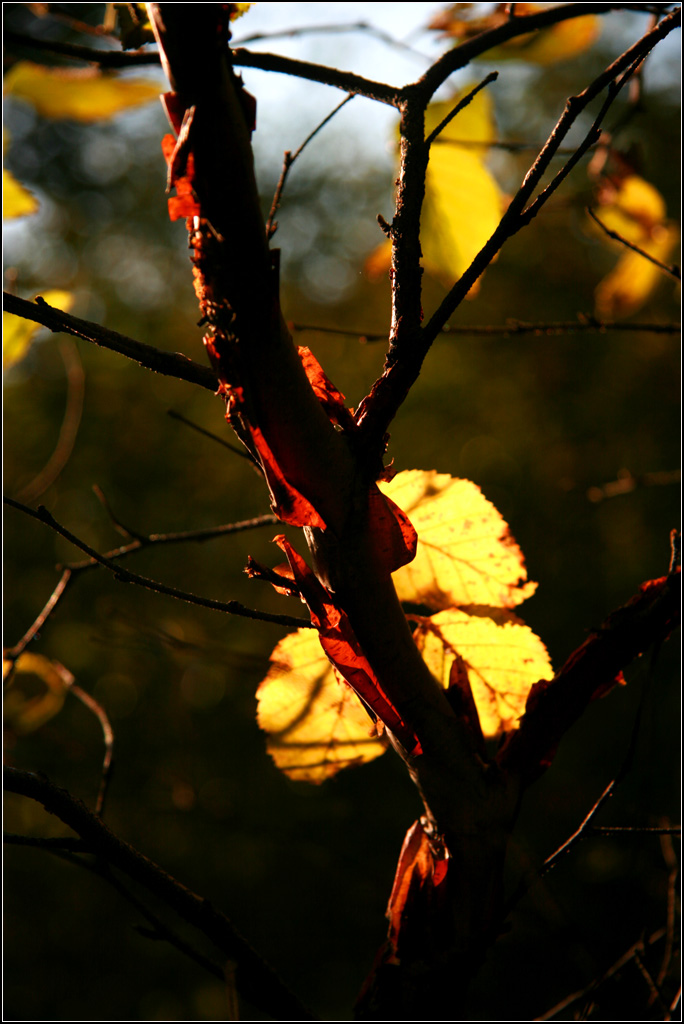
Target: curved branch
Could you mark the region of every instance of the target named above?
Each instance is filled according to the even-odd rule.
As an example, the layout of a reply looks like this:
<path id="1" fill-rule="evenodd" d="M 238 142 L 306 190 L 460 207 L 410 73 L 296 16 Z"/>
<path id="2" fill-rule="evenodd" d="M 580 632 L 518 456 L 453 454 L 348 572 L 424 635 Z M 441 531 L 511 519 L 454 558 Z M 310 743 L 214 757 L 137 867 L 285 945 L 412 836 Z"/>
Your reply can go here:
<path id="1" fill-rule="evenodd" d="M 4 311 L 40 324 L 54 333 L 62 332 L 85 340 L 123 355 L 149 370 L 197 385 L 215 393 L 219 385 L 216 376 L 211 369 L 195 362 L 182 354 L 166 352 L 106 328 L 97 323 L 79 318 L 51 306 L 40 297 L 35 303 L 4 291 L 3 296 Z"/>
<path id="2" fill-rule="evenodd" d="M 13 768 L 4 768 L 4 785 L 6 790 L 36 801 L 80 836 L 90 851 L 125 873 L 160 899 L 186 921 L 199 930 L 228 958 L 237 963 L 236 982 L 241 994 L 266 1011 L 276 1020 L 315 1020 L 232 925 L 228 918 L 207 900 L 197 895 L 114 833 L 78 799 L 67 791 L 56 786 L 43 776 Z"/>

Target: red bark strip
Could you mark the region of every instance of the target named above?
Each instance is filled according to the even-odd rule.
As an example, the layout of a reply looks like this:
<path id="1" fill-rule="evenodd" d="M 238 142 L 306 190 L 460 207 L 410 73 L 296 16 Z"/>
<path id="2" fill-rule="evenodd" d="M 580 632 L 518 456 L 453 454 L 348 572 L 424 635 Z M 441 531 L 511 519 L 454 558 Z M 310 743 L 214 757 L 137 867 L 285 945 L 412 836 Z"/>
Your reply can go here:
<path id="1" fill-rule="evenodd" d="M 313 625 L 318 629 L 321 644 L 328 658 L 345 680 L 384 724 L 398 739 L 410 755 L 417 756 L 423 751 L 415 733 L 401 717 L 383 690 L 371 666 L 362 651 L 344 611 L 337 607 L 333 597 L 319 581 L 304 560 L 292 547 L 283 535 L 278 535 L 275 540 L 287 557 L 300 593 L 310 610 Z"/>

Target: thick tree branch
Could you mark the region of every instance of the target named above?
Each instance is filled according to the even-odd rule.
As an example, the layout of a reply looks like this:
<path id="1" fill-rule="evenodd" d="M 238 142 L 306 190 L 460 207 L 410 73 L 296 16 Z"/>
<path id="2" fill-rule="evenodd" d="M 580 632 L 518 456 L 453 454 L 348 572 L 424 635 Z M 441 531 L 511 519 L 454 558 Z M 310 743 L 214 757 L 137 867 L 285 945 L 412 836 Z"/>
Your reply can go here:
<path id="1" fill-rule="evenodd" d="M 41 776 L 14 768 L 4 768 L 4 785 L 6 790 L 39 802 L 47 811 L 60 819 L 82 839 L 89 851 L 125 873 L 161 900 L 187 922 L 201 931 L 227 958 L 237 963 L 236 979 L 239 991 L 243 996 L 278 1020 L 315 1020 L 312 1016 L 289 991 L 233 926 L 226 916 L 205 899 L 188 889 L 161 868 L 116 835 L 78 799 Z"/>
<path id="2" fill-rule="evenodd" d="M 33 302 L 4 291 L 3 296 L 5 311 L 43 325 L 54 333 L 66 333 L 123 355 L 149 370 L 197 385 L 213 392 L 217 391 L 218 383 L 215 373 L 207 367 L 197 363 L 180 353 L 169 353 L 133 339 L 95 323 L 71 315 L 51 306 L 43 300 Z"/>

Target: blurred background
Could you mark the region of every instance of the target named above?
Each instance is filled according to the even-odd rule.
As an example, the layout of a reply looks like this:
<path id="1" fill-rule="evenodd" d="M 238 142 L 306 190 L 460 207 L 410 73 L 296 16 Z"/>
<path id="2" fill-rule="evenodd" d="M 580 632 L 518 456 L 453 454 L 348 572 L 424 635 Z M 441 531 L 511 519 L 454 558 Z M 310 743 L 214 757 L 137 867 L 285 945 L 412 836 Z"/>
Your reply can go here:
<path id="1" fill-rule="evenodd" d="M 383 916 L 403 835 L 421 811 L 417 795 L 392 753 L 316 788 L 291 782 L 274 768 L 255 720 L 255 691 L 283 629 L 207 611 L 121 583 L 99 570 L 80 577 L 30 649 L 62 663 L 108 712 L 115 732 L 115 766 L 105 819 L 118 834 L 221 909 L 321 1019 L 345 1020 L 386 930 Z M 474 480 L 507 520 L 540 589 L 520 610 L 560 666 L 592 628 L 670 564 L 670 531 L 679 524 L 679 348 L 674 334 L 609 332 L 555 335 L 442 335 L 394 424 L 389 452 L 397 469 L 429 468 Z M 99 486 L 118 521 L 142 534 L 197 529 L 267 513 L 264 484 L 245 461 L 168 415 L 170 409 L 228 440 L 220 400 L 186 383 L 156 376 L 111 352 L 43 331 L 4 379 L 4 493 L 34 505 L 42 502 L 63 525 L 101 552 L 122 543 L 92 486 Z M 40 202 L 38 213 L 5 224 L 5 288 L 28 298 L 54 287 L 74 293 L 73 312 L 152 345 L 203 360 L 184 226 L 167 219 L 161 136 L 168 130 L 158 101 L 93 124 L 42 118 L 29 103 L 10 97 L 5 106 L 6 165 Z M 139 914 L 101 881 L 41 850 L 6 847 L 5 1020 L 226 1020 L 224 988 L 173 949 L 138 934 Z M 357 97 L 316 137 L 292 169 L 278 217 L 286 316 L 295 323 L 357 332 L 350 335 L 297 330 L 295 340 L 310 347 L 351 406 L 358 404 L 381 369 L 385 346 L 361 338 L 388 330 L 389 282 L 368 279 L 364 263 L 382 238 L 375 215 L 391 219 L 397 118 L 390 109 Z M 470 1019 L 533 1019 L 607 970 L 632 943 L 666 926 L 675 860 L 668 840 L 637 834 L 586 840 L 520 904 L 473 992 Z M 639 708 L 641 719 L 634 765 L 599 819 L 602 826 L 672 824 L 678 812 L 679 656 L 676 640 L 629 667 L 626 685 L 595 704 L 567 737 L 551 769 L 526 798 L 510 860 L 510 889 L 571 834 L 623 762 Z M 594 312 L 595 288 L 620 255 L 587 230 L 585 211 L 593 186 L 584 160 L 530 228 L 508 243 L 451 326 L 573 320 Z M 441 7 L 431 3 L 258 3 L 234 27 L 235 40 L 297 26 L 366 22 L 404 45 L 393 45 L 368 28 L 252 41 L 246 45 L 341 67 L 397 85 L 413 80 L 451 43 L 425 27 Z M 648 27 L 648 16 L 622 11 L 605 17 L 599 40 L 582 55 L 546 67 L 505 61 L 492 95 L 500 140 L 543 142 L 566 101 Z M 679 220 L 679 56 L 672 39 L 646 63 L 638 106 L 620 100 L 609 119 L 616 147 L 662 196 L 670 219 Z M 197 594 L 296 616 L 298 607 L 242 573 L 248 554 L 270 566 L 280 561 L 269 527 L 206 542 L 152 550 L 130 557 L 130 569 Z M 69 697 L 59 713 L 30 733 L 8 724 L 4 747 L 8 763 L 45 774 L 93 806 L 99 783 L 103 741 L 96 718 Z M 244 81 L 259 102 L 255 148 L 265 211 L 269 209 L 285 149 L 294 150 L 342 97 L 333 89 L 248 69 Z M 5 512 L 5 645 L 15 644 L 44 605 L 59 577 L 54 565 L 81 555 L 42 525 L 10 509 Z M 86 30 L 102 21 L 105 4 L 4 4 L 5 29 L 44 39 L 93 43 Z M 629 1019 L 636 999 L 645 1019 L 664 1019 L 634 967 L 617 976 L 596 1019 Z M 5 809 L 6 830 L 36 836 L 63 835 L 65 828 L 30 801 L 11 797 Z M 34 490 L 66 420 L 74 422 L 81 380 L 84 390 L 82 414 L 70 457 L 44 494 Z M 666 323 L 679 318 L 679 296 L 666 274 L 632 320 Z M 493 149 L 490 166 L 504 191 L 513 191 L 534 154 Z M 425 276 L 424 309 L 430 315 L 446 293 L 442 281 Z M 7 43 L 5 70 L 21 59 L 50 59 L 16 43 Z M 159 69 L 143 68 L 133 74 L 164 85 Z M 483 64 L 452 84 L 480 79 L 491 66 Z M 30 697 L 41 685 L 30 678 L 17 683 Z M 263 1019 L 245 1006 L 244 1019 Z"/>

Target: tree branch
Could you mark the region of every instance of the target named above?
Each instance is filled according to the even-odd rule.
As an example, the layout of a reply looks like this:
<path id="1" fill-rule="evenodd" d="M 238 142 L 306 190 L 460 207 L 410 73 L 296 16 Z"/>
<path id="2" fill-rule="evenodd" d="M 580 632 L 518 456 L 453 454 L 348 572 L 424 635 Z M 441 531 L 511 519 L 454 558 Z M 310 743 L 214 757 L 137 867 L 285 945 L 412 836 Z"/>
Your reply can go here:
<path id="1" fill-rule="evenodd" d="M 275 974 L 235 929 L 226 916 L 205 899 L 194 893 L 114 833 L 78 799 L 41 776 L 7 766 L 4 770 L 4 784 L 6 790 L 39 802 L 48 811 L 77 833 L 91 852 L 125 873 L 160 899 L 183 919 L 203 933 L 225 956 L 237 963 L 236 981 L 241 994 L 277 1020 L 311 1020 L 315 1019 L 289 991 Z"/>
<path id="2" fill-rule="evenodd" d="M 10 498 L 4 498 L 5 503 L 31 517 L 45 524 L 83 551 L 93 560 L 111 571 L 117 580 L 138 585 L 150 590 L 193 604 L 213 610 L 275 624 L 291 628 L 313 628 L 311 623 L 305 619 L 256 611 L 245 606 L 236 601 L 223 602 L 198 596 L 157 582 L 118 566 L 115 562 L 97 552 L 59 524 L 43 505 L 34 510 L 22 505 Z"/>
<path id="3" fill-rule="evenodd" d="M 598 630 L 591 633 L 589 637 L 569 658 L 553 680 L 536 683 L 528 697 L 525 713 L 521 720 L 519 729 L 511 733 L 497 755 L 497 763 L 507 774 L 520 776 L 524 786 L 528 785 L 547 768 L 564 734 L 581 715 L 597 693 L 610 685 L 624 668 L 653 644 L 664 641 L 678 625 L 680 613 L 680 569 L 665 577 L 643 584 L 639 592 L 623 607 L 612 613 Z"/>
<path id="4" fill-rule="evenodd" d="M 85 340 L 123 355 L 149 370 L 194 384 L 213 392 L 217 391 L 218 381 L 212 370 L 179 353 L 169 353 L 133 339 L 95 323 L 71 315 L 51 306 L 41 298 L 34 302 L 20 298 L 4 290 L 3 295 L 5 311 L 45 326 L 54 333 L 62 332 Z"/>
<path id="5" fill-rule="evenodd" d="M 393 250 L 393 328 L 383 373 L 356 411 L 355 419 L 365 445 L 376 451 L 384 448 L 383 440 L 386 430 L 419 374 L 427 352 L 449 318 L 505 243 L 534 217 L 583 154 L 597 138 L 602 120 L 621 89 L 647 53 L 681 23 L 680 10 L 668 15 L 615 60 L 582 92 L 568 99 L 565 109 L 492 235 L 434 313 L 425 327 L 421 328 L 419 221 L 424 187 L 426 161 L 422 128 L 425 106 L 431 94 L 425 79 L 402 91 L 402 167 L 397 198 L 397 216 L 392 224 Z M 532 196 L 548 166 L 580 114 L 606 88 L 610 92 L 583 141 L 546 189 L 532 202 Z M 572 8 L 586 13 L 593 5 L 572 4 L 516 19 L 499 29 L 482 35 L 488 37 L 528 19 L 558 16 Z M 409 289 L 412 300 L 408 306 L 399 290 Z M 411 205 L 404 206 L 402 187 L 409 197 Z"/>

